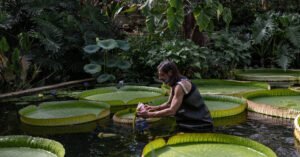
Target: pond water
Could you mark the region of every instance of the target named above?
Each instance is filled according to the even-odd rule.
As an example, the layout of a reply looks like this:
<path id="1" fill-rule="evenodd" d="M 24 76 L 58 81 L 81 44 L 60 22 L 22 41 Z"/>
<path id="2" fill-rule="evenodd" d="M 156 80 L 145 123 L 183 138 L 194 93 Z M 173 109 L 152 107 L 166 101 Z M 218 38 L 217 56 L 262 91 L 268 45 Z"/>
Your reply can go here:
<path id="1" fill-rule="evenodd" d="M 19 120 L 17 111 L 24 106 L 6 103 L 0 103 L 0 135 L 17 135 L 15 134 L 29 135 L 43 137 L 56 140 L 62 143 L 66 150 L 66 157 L 128 157 L 138 157 L 141 153 L 144 145 L 148 143 L 149 139 L 155 136 L 164 136 L 170 134 L 170 129 L 174 124 L 174 120 L 171 118 L 166 118 L 157 123 L 153 124 L 148 132 L 144 134 L 134 133 L 131 125 L 125 125 L 117 124 L 112 121 L 111 116 L 102 120 L 94 122 L 64 127 L 53 127 L 49 128 L 41 127 L 35 127 L 22 124 Z M 246 121 L 239 124 L 226 126 L 219 126 L 215 128 L 215 132 L 246 137 L 259 142 L 271 148 L 280 157 L 296 157 L 300 156 L 297 147 L 300 147 L 294 138 L 293 133 L 293 121 L 291 120 L 271 117 L 252 112 L 248 112 Z M 97 136 L 99 132 L 114 133 L 118 135 L 116 137 L 104 138 L 98 138 Z"/>

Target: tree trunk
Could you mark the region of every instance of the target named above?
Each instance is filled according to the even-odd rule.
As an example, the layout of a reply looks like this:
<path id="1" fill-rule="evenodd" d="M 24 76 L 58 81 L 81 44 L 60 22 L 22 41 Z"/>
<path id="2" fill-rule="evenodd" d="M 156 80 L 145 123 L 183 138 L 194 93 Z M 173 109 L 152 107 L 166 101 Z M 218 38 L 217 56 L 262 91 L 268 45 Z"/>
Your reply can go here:
<path id="1" fill-rule="evenodd" d="M 19 96 L 29 95 L 35 93 L 47 90 L 59 88 L 64 87 L 81 83 L 86 82 L 96 81 L 95 80 L 94 78 L 89 78 L 87 79 L 78 80 L 66 82 L 53 85 L 46 86 L 40 87 L 24 90 L 9 93 L 1 94 L 0 96 L 0 100 L 4 99 L 5 98 L 9 98 Z"/>
<path id="2" fill-rule="evenodd" d="M 190 39 L 196 43 L 196 44 L 200 46 L 204 46 L 207 42 L 208 41 L 208 37 L 201 32 L 199 30 L 198 26 L 196 24 L 195 17 L 194 19 L 193 13 L 190 13 L 184 17 L 183 28 L 184 36 L 186 39 Z"/>

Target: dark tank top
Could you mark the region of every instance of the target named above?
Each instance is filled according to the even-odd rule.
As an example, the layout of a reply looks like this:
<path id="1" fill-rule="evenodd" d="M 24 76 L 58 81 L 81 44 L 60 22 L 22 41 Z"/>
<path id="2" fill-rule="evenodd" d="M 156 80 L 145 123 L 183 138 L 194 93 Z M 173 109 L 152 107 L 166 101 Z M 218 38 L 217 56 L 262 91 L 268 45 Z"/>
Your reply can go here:
<path id="1" fill-rule="evenodd" d="M 176 120 L 178 129 L 181 131 L 188 132 L 209 132 L 213 131 L 213 122 L 209 111 L 206 105 L 205 104 L 203 99 L 196 87 L 192 82 L 192 87 L 190 91 L 190 92 L 184 95 L 182 103 L 180 107 L 177 111 L 175 115 Z M 172 87 L 172 95 L 174 95 L 174 91 L 176 86 L 181 86 L 177 83 L 176 85 Z M 182 78 L 179 82 L 184 79 L 186 79 L 187 78 Z"/>

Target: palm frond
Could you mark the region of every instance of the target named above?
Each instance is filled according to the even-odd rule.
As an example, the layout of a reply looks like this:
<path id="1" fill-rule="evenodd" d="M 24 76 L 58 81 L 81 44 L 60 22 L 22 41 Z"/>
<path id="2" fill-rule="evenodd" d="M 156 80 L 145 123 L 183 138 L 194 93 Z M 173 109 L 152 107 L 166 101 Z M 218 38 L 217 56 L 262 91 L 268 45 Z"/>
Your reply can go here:
<path id="1" fill-rule="evenodd" d="M 253 25 L 253 34 L 254 42 L 255 44 L 259 44 L 264 41 L 267 41 L 273 35 L 275 28 L 276 30 L 276 25 L 273 19 L 271 18 L 270 18 L 266 20 L 259 17 L 259 18 L 256 19 Z"/>
<path id="2" fill-rule="evenodd" d="M 63 32 L 61 29 L 50 22 L 45 20 L 36 18 L 35 21 L 37 23 L 38 27 L 38 38 L 45 47 L 46 50 L 49 51 L 56 53 L 57 52 L 60 50 L 62 43 L 63 36 Z"/>
<path id="3" fill-rule="evenodd" d="M 293 45 L 294 46 L 298 48 L 300 48 L 300 25 L 296 26 L 292 26 L 288 27 L 284 30 L 285 34 L 285 36 Z"/>

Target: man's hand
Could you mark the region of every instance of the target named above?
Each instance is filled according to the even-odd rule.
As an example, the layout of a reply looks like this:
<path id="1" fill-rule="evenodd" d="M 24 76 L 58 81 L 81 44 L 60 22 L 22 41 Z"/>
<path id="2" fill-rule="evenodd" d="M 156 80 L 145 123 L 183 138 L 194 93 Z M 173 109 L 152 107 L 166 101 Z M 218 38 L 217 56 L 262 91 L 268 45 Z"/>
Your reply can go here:
<path id="1" fill-rule="evenodd" d="M 141 111 L 141 110 L 137 112 L 137 115 L 144 118 L 148 118 L 149 116 L 149 112 L 146 110 Z"/>

